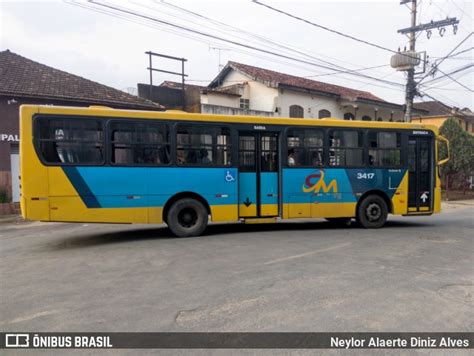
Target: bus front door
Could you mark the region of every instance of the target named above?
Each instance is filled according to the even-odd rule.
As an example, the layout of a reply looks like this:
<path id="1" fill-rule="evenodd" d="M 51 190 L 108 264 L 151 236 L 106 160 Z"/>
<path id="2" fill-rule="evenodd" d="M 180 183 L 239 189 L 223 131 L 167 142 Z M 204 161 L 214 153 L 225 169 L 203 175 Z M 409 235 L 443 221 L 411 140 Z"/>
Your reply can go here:
<path id="1" fill-rule="evenodd" d="M 431 153 L 432 141 L 432 137 L 422 136 L 409 136 L 408 145 L 408 165 L 409 171 L 408 194 L 408 213 L 428 213 L 432 211 L 433 188 L 432 175 L 433 170 Z"/>
<path id="2" fill-rule="evenodd" d="M 279 199 L 278 198 L 278 134 L 274 133 L 246 132 L 241 132 L 239 136 L 239 215 L 241 218 L 262 217 L 269 217 L 278 216 L 279 211 L 278 206 Z"/>

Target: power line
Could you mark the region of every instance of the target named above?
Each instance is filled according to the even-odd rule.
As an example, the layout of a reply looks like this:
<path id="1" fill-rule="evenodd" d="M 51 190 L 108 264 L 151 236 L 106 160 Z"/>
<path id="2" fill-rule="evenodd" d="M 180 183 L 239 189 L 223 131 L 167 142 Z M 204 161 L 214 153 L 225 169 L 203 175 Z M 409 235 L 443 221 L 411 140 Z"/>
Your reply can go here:
<path id="1" fill-rule="evenodd" d="M 474 66 L 474 63 L 470 63 L 447 74 L 452 75 L 468 69 Z M 442 76 L 428 81 L 423 85 L 427 85 L 429 83 L 433 83 L 431 82 L 437 81 L 444 78 L 446 76 Z"/>
<path id="2" fill-rule="evenodd" d="M 267 8 L 271 10 L 290 17 L 308 24 L 336 34 L 370 46 L 386 51 L 393 53 L 398 53 L 398 52 L 382 46 L 347 34 L 341 32 L 322 25 L 316 23 L 295 15 L 268 5 L 257 0 L 251 0 L 255 3 L 259 5 Z"/>
<path id="3" fill-rule="evenodd" d="M 189 14 L 199 18 L 217 25 L 221 28 L 224 27 L 230 29 L 231 32 L 240 32 L 257 40 L 266 44 L 270 43 L 273 47 L 277 45 L 278 49 L 284 48 L 292 52 L 295 52 L 311 59 L 316 60 L 341 69 L 348 72 L 357 72 L 389 66 L 390 65 L 384 65 L 369 67 L 362 67 L 358 69 L 351 69 L 335 64 L 334 61 L 339 59 L 318 53 L 318 55 L 322 55 L 332 60 L 332 62 L 319 58 L 309 54 L 308 51 L 305 52 L 295 47 L 280 41 L 276 41 L 271 39 L 242 29 L 211 18 L 191 10 L 175 5 L 163 0 L 160 1 L 154 0 L 155 3 L 162 4 L 187 14 Z M 331 73 L 324 73 L 316 76 L 323 76 L 333 74 Z M 353 65 L 356 65 L 347 61 L 346 63 Z M 230 32 L 225 30 L 228 34 Z M 237 37 L 241 39 L 243 37 Z"/>
<path id="4" fill-rule="evenodd" d="M 420 84 L 426 77 L 435 72 L 435 70 L 437 70 L 440 64 L 447 58 L 457 49 L 468 39 L 472 36 L 473 32 L 471 32 L 457 45 L 446 55 L 439 60 L 432 69 L 427 72 L 417 83 L 418 84 Z"/>
<path id="5" fill-rule="evenodd" d="M 382 65 L 367 67 L 354 70 L 341 71 L 337 73 L 339 74 L 348 73 L 359 72 L 367 70 L 385 67 L 390 66 L 390 64 L 384 64 L 386 65 Z M 336 73 L 322 73 L 324 74 L 320 74 L 307 76 L 304 78 L 309 78 L 325 76 L 332 75 Z"/>
<path id="6" fill-rule="evenodd" d="M 449 102 L 454 103 L 454 105 L 452 106 L 460 107 L 461 105 L 455 101 L 439 93 L 436 93 L 436 95 L 438 95 L 445 99 L 445 100 Z M 439 102 L 443 103 L 443 100 L 440 100 L 434 97 L 430 94 L 429 94 L 425 91 L 421 91 L 423 92 L 419 92 L 425 96 L 427 96 L 433 100 Z"/>
<path id="7" fill-rule="evenodd" d="M 166 25 L 184 31 L 220 41 L 225 42 L 238 46 L 268 54 L 313 66 L 331 70 L 335 70 L 334 68 L 326 66 L 305 60 L 300 59 L 276 52 L 263 49 L 236 41 L 228 39 L 222 37 L 197 30 L 163 20 L 147 15 L 135 12 L 128 9 L 118 7 L 90 0 L 90 3 L 109 9 L 145 19 L 154 22 Z M 358 76 L 396 86 L 403 86 L 402 84 L 390 81 L 383 80 L 367 75 L 359 73 L 348 72 L 347 74 Z"/>
<path id="8" fill-rule="evenodd" d="M 456 7 L 464 14 L 462 15 L 465 15 L 471 19 L 472 21 L 473 19 L 473 17 L 466 12 L 463 10 L 465 9 L 463 9 L 456 4 L 454 0 L 451 0 L 451 1 L 454 5 Z"/>
<path id="9" fill-rule="evenodd" d="M 432 0 L 433 5 L 437 7 L 440 11 L 440 13 L 444 13 L 443 14 L 448 16 L 449 18 L 449 14 L 443 9 L 433 1 Z M 470 31 L 461 24 L 461 27 L 468 32 Z M 465 12 L 463 11 L 462 11 L 463 13 Z"/>
<path id="10" fill-rule="evenodd" d="M 148 27 L 154 29 L 159 29 L 163 31 L 204 43 L 209 44 L 210 42 L 194 36 L 165 28 L 161 25 L 157 24 L 151 24 L 144 21 L 146 20 L 136 20 L 121 14 L 118 14 L 101 9 L 85 5 L 79 2 L 68 0 L 62 0 L 66 3 L 73 5 L 92 11 L 116 18 Z M 252 58 L 260 58 L 269 61 L 300 69 L 307 70 L 307 68 L 299 66 L 291 62 L 287 62 L 273 58 L 273 57 L 265 55 L 260 55 L 249 51 L 241 50 L 243 49 L 232 48 L 233 52 L 234 51 L 247 55 L 252 56 Z M 399 91 L 399 89 L 382 85 L 362 81 L 351 78 L 351 81 L 373 86 L 384 88 L 391 90 Z M 188 79 L 189 82 L 205 82 L 209 83 L 213 79 Z M 334 76 L 340 75 L 344 75 L 344 73 L 335 73 Z M 383 76 L 382 79 L 386 77 L 388 76 Z M 230 48 L 226 48 L 230 50 Z"/>
<path id="11" fill-rule="evenodd" d="M 447 57 L 446 59 L 455 57 L 466 52 L 471 51 L 474 47 L 469 47 L 471 48 L 468 48 L 464 50 L 454 53 Z M 445 57 L 431 57 L 434 58 L 438 58 L 440 59 Z"/>

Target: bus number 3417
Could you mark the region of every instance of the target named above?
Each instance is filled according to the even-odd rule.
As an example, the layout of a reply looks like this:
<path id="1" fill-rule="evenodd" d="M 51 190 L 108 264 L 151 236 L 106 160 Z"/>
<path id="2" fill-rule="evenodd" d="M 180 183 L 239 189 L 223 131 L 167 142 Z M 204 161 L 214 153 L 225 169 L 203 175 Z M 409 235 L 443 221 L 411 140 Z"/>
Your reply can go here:
<path id="1" fill-rule="evenodd" d="M 357 179 L 373 179 L 375 177 L 375 173 L 364 173 L 358 172 L 357 175 Z"/>

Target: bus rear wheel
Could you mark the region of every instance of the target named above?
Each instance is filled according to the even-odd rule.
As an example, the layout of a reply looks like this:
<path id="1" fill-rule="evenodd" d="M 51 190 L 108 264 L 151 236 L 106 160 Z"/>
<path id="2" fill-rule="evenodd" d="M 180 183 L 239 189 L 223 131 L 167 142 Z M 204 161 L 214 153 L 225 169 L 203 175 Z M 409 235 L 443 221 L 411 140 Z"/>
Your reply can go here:
<path id="1" fill-rule="evenodd" d="M 168 212 L 166 220 L 169 228 L 174 235 L 178 237 L 189 237 L 201 235 L 206 228 L 208 223 L 208 212 L 204 205 L 196 199 L 188 198 L 184 198 L 173 203 Z"/>
<path id="2" fill-rule="evenodd" d="M 388 209 L 387 205 L 384 199 L 378 195 L 369 195 L 363 199 L 359 205 L 357 213 L 357 220 L 360 225 L 365 228 L 381 228 L 387 222 Z"/>

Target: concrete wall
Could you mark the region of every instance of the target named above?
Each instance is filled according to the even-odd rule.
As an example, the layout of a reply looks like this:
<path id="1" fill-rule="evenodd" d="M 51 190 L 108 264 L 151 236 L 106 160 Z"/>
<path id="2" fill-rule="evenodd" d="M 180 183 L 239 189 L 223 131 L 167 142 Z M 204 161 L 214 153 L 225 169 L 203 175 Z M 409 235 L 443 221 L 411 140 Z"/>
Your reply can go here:
<path id="1" fill-rule="evenodd" d="M 229 86 L 241 83 L 246 83 L 242 96 L 245 99 L 250 99 L 250 109 L 255 110 L 269 112 L 274 112 L 276 103 L 276 99 L 278 96 L 278 90 L 275 88 L 271 88 L 259 82 L 255 81 L 251 78 L 236 71 L 231 71 L 226 77 L 221 86 Z"/>
<path id="2" fill-rule="evenodd" d="M 385 121 L 389 121 L 391 117 L 391 112 L 393 111 L 393 121 L 399 121 L 403 120 L 403 113 L 401 109 L 395 109 L 383 107 L 375 104 L 368 104 L 356 102 L 346 102 L 338 98 L 302 92 L 289 89 L 276 88 L 270 87 L 234 70 L 229 72 L 222 83 L 220 87 L 226 87 L 238 84 L 244 84 L 243 89 L 240 93 L 244 99 L 250 99 L 250 109 L 265 112 L 275 112 L 274 116 L 285 117 L 289 117 L 290 114 L 289 109 L 291 105 L 298 105 L 302 107 L 304 111 L 304 118 L 319 118 L 319 110 L 327 110 L 331 113 L 331 117 L 343 119 L 345 112 L 355 114 L 354 105 L 358 106 L 356 117 L 357 120 L 361 120 L 363 116 L 369 116 L 372 121 L 376 121 L 379 117 Z M 211 98 L 209 95 L 201 95 L 201 103 L 235 108 L 239 108 L 239 100 L 220 97 Z M 375 116 L 375 108 L 379 109 Z M 278 112 L 274 111 L 278 108 Z"/>
<path id="3" fill-rule="evenodd" d="M 138 92 L 138 96 L 142 98 L 147 99 L 165 106 L 166 109 L 171 110 L 183 110 L 183 101 L 182 90 L 163 86 L 152 86 L 151 98 L 150 95 L 150 88 L 149 84 L 137 83 Z M 200 113 L 200 87 L 187 86 L 185 89 L 185 107 L 183 111 L 195 113 Z"/>
<path id="4" fill-rule="evenodd" d="M 205 104 L 219 106 L 234 108 L 240 108 L 240 97 L 235 95 L 227 95 L 223 93 L 208 92 L 205 94 L 201 94 L 201 104 Z"/>
<path id="5" fill-rule="evenodd" d="M 288 90 L 289 89 L 279 89 L 279 95 L 277 105 L 279 108 L 279 116 L 284 117 L 290 117 L 289 107 L 293 105 L 298 105 L 302 107 L 304 111 L 304 118 L 318 118 L 319 110 L 325 109 L 330 111 L 332 117 L 342 117 L 340 111 L 339 106 L 334 98 L 311 95 L 311 94 Z"/>
<path id="6" fill-rule="evenodd" d="M 446 116 L 432 116 L 430 117 L 416 117 L 412 118 L 412 122 L 427 124 L 437 126 L 438 128 L 442 126 L 445 121 L 450 117 Z M 474 123 L 458 118 L 458 121 L 462 128 L 466 130 L 469 134 L 474 134 Z"/>

